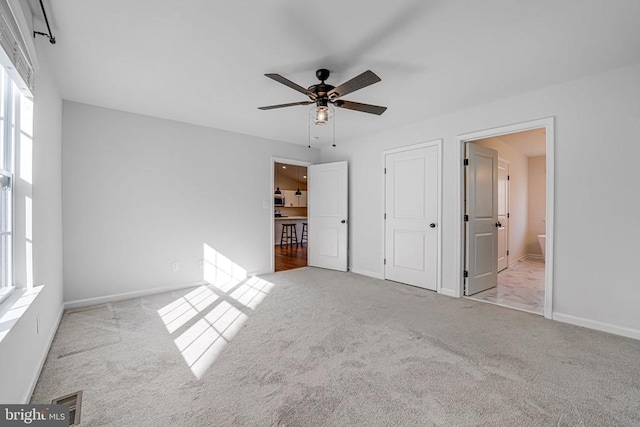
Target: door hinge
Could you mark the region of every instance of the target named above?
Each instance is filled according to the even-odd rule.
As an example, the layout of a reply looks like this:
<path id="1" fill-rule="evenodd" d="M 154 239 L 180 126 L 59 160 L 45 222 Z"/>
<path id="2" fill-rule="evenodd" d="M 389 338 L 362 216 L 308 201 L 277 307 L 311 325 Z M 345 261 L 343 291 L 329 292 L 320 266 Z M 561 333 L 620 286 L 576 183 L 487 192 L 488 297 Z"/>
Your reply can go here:
<path id="1" fill-rule="evenodd" d="M 468 271 L 466 270 L 463 271 L 463 276 L 464 278 L 468 278 Z"/>
<path id="2" fill-rule="evenodd" d="M 507 218 L 510 218 L 510 213 L 507 213 Z"/>
<path id="3" fill-rule="evenodd" d="M 507 250 L 506 253 L 507 257 L 509 254 L 509 250 Z"/>
<path id="4" fill-rule="evenodd" d="M 386 221 L 387 217 L 387 215 L 385 212 L 384 214 L 384 218 Z"/>
<path id="5" fill-rule="evenodd" d="M 468 166 L 469 165 L 469 161 L 468 159 L 464 159 L 464 163 L 463 161 L 464 166 Z"/>
<path id="6" fill-rule="evenodd" d="M 510 175 L 508 175 L 507 178 L 507 180 L 510 180 Z"/>
<path id="7" fill-rule="evenodd" d="M 465 214 L 463 219 L 464 219 L 465 222 L 468 222 L 469 220 L 469 216 Z"/>
<path id="8" fill-rule="evenodd" d="M 386 265 L 386 257 L 383 262 L 384 265 Z"/>
<path id="9" fill-rule="evenodd" d="M 387 172 L 387 168 L 385 166 L 384 170 L 384 174 L 388 173 Z"/>

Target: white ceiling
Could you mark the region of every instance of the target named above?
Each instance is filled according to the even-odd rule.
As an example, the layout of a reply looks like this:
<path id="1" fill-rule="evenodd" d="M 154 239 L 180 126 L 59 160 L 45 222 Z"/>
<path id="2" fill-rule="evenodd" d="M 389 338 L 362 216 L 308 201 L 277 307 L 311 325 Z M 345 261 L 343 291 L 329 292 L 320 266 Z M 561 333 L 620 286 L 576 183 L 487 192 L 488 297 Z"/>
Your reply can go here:
<path id="1" fill-rule="evenodd" d="M 337 109 L 336 140 L 345 141 L 442 114 L 618 67 L 640 62 L 640 1 L 636 0 L 444 0 L 344 1 L 262 0 L 258 1 L 186 0 L 78 0 L 44 1 L 58 44 L 45 46 L 46 55 L 65 99 L 301 144 L 307 144 L 308 106 L 260 112 L 258 106 L 306 100 L 305 96 L 262 75 L 276 72 L 305 87 L 315 83 L 315 69 L 325 67 L 333 72 L 328 82 L 335 86 L 370 68 L 383 81 L 344 97 L 349 100 L 387 106 L 388 110 L 381 116 Z M 36 29 L 44 30 L 38 0 L 29 0 L 36 19 Z"/>

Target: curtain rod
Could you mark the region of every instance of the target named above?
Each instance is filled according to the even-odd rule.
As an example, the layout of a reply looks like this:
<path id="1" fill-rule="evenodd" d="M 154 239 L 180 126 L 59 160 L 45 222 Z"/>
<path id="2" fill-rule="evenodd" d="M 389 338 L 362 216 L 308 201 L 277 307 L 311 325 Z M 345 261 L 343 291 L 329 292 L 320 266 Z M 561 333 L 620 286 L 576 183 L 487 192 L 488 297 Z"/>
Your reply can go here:
<path id="1" fill-rule="evenodd" d="M 48 30 L 48 34 L 42 32 L 34 31 L 34 39 L 36 35 L 40 35 L 44 36 L 48 38 L 51 44 L 55 44 L 56 43 L 56 39 L 55 38 L 52 34 L 50 26 L 44 6 L 42 0 L 39 0 L 40 5 L 42 10 L 45 22 Z"/>

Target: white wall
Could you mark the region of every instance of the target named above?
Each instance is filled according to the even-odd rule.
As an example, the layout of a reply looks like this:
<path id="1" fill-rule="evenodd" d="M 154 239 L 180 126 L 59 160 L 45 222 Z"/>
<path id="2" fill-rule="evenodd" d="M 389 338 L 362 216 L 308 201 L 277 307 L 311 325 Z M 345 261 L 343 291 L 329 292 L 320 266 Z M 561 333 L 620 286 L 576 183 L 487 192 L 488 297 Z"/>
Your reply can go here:
<path id="1" fill-rule="evenodd" d="M 64 101 L 63 106 L 63 189 L 65 301 L 74 301 L 201 282 L 204 276 L 198 261 L 203 258 L 203 244 L 207 244 L 249 272 L 265 272 L 271 269 L 271 225 L 273 221 L 273 190 L 271 186 L 272 156 L 315 162 L 319 159 L 319 150 L 291 144 L 71 102 Z M 181 264 L 178 272 L 171 271 L 173 262 Z M 267 201 L 269 208 L 262 207 Z"/>
<path id="2" fill-rule="evenodd" d="M 459 286 L 461 273 L 457 269 L 460 222 L 459 213 L 461 148 L 456 135 L 552 116 L 556 117 L 555 174 L 555 227 L 554 318 L 640 337 L 640 286 L 633 280 L 640 236 L 640 223 L 637 218 L 640 207 L 640 198 L 629 196 L 638 193 L 635 161 L 640 155 L 640 78 L 640 64 L 555 86 L 420 122 L 400 129 L 322 149 L 322 161 L 346 159 L 351 162 L 350 203 L 350 260 L 352 269 L 382 275 L 382 231 L 381 224 L 383 187 L 382 150 L 443 137 L 443 288 L 452 290 Z M 616 221 L 606 221 L 606 227 L 593 227 L 612 215 L 616 211 Z"/>
<path id="3" fill-rule="evenodd" d="M 537 236 L 541 234 L 545 234 L 546 208 L 546 156 L 528 157 L 528 185 L 529 189 L 528 198 L 527 244 L 526 242 L 527 253 L 541 255 L 542 253 Z"/>
<path id="4" fill-rule="evenodd" d="M 528 229 L 528 161 L 526 156 L 522 153 L 503 141 L 498 137 L 494 137 L 473 142 L 480 145 L 498 150 L 499 156 L 503 158 L 509 162 L 509 212 L 510 216 L 508 220 L 509 227 L 508 232 L 509 248 L 509 264 L 524 257 L 526 253 L 526 244 Z"/>
<path id="5" fill-rule="evenodd" d="M 61 132 L 62 110 L 61 99 L 42 51 L 51 45 L 37 42 L 41 69 L 38 70 L 34 96 L 33 185 L 31 192 L 33 201 L 33 280 L 35 285 L 45 286 L 6 336 L 0 342 L 0 403 L 24 403 L 29 400 L 32 389 L 35 385 L 62 312 L 63 294 L 62 266 L 63 262 L 62 245 L 61 170 Z M 16 215 L 25 215 L 16 205 Z M 41 328 L 37 331 L 37 317 Z"/>

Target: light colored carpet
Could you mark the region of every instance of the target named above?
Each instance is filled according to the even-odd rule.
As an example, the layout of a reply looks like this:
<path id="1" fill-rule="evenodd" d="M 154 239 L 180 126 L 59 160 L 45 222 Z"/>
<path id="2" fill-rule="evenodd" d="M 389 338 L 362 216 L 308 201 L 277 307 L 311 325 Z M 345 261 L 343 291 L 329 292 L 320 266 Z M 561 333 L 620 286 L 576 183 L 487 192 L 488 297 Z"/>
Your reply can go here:
<path id="1" fill-rule="evenodd" d="M 66 312 L 31 401 L 37 403 L 83 389 L 82 426 L 469 426 L 591 426 L 640 425 L 640 342 L 544 319 L 539 316 L 463 299 L 448 298 L 425 290 L 356 275 L 306 267 L 232 285 L 174 292 Z"/>

